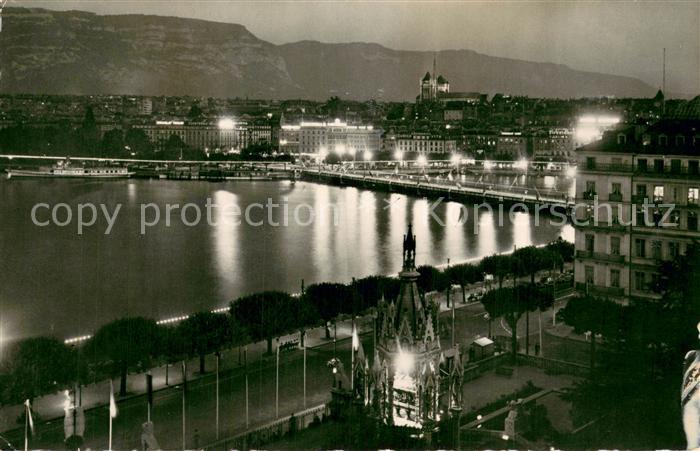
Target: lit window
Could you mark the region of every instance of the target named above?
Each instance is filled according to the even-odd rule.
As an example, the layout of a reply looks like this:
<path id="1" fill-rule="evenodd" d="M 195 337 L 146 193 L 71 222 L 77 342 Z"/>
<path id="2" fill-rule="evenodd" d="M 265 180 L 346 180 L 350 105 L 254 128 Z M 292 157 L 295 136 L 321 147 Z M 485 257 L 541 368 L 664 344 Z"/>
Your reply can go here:
<path id="1" fill-rule="evenodd" d="M 654 188 L 653 196 L 654 200 L 654 202 L 663 202 L 664 198 L 664 186 L 662 185 L 656 185 Z"/>

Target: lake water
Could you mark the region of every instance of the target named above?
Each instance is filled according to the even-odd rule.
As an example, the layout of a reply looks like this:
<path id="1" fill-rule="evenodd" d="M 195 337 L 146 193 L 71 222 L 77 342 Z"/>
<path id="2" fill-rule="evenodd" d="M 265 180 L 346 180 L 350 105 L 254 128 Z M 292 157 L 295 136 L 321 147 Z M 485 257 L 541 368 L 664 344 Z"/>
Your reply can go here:
<path id="1" fill-rule="evenodd" d="M 223 307 L 238 296 L 258 291 L 275 289 L 298 292 L 302 282 L 345 281 L 374 274 L 396 274 L 402 265 L 402 238 L 410 221 L 417 236 L 417 264 L 445 264 L 449 257 L 453 263 L 533 244 L 542 244 L 561 236 L 572 242 L 574 233 L 571 225 L 552 225 L 542 217 L 538 226 L 533 215 L 519 212 L 500 226 L 497 212 L 480 211 L 475 220 L 472 209 L 465 219 L 458 203 L 446 202 L 433 206 L 434 201 L 395 194 L 301 182 L 186 182 L 151 180 L 90 181 L 84 180 L 0 180 L 0 339 L 5 340 L 39 334 L 50 334 L 62 338 L 91 333 L 101 324 L 126 315 L 139 315 L 162 319 L 199 310 Z M 78 233 L 76 218 L 79 204 L 103 206 L 111 215 L 118 204 L 122 204 L 109 234 L 104 234 L 108 224 L 101 211 L 94 225 Z M 69 208 L 74 218 L 67 226 L 32 224 L 31 209 L 39 203 L 46 203 L 35 211 L 38 222 L 51 222 L 51 209 L 59 203 L 56 219 L 64 221 Z M 197 206 L 203 217 L 198 225 L 188 226 L 179 213 L 188 202 Z M 161 212 L 161 221 L 142 232 L 142 208 L 148 223 L 154 223 L 156 208 Z M 239 208 L 241 220 L 248 206 L 252 224 L 235 220 Z M 184 219 L 194 223 L 196 208 L 191 204 Z M 165 220 L 166 204 L 181 206 L 172 210 L 169 225 Z M 265 209 L 264 205 L 268 198 L 281 206 Z M 92 213 L 84 207 L 84 220 L 88 223 Z M 207 201 L 212 205 L 207 218 Z M 285 207 L 289 214 L 285 226 Z"/>

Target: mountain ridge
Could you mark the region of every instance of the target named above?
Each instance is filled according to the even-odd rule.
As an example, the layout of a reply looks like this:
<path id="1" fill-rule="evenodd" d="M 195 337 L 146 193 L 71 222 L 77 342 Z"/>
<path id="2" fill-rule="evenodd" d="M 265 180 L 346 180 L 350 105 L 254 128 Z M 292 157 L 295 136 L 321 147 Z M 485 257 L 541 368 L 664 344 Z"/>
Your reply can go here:
<path id="1" fill-rule="evenodd" d="M 614 95 L 620 97 L 649 97 L 657 90 L 636 78 L 573 69 L 563 64 L 490 56 L 466 48 L 436 51 L 394 50 L 377 43 L 358 42 L 334 43 L 306 40 L 277 45 L 258 38 L 243 25 L 189 18 L 140 14 L 103 15 L 77 10 L 65 11 L 14 7 L 3 10 L 3 30 L 0 34 L 0 62 L 3 68 L 0 93 L 178 95 L 282 99 L 287 98 L 325 99 L 333 95 L 356 100 L 372 99 L 410 102 L 417 95 L 419 78 L 432 67 L 433 56 L 437 56 L 439 72 L 450 81 L 452 90 L 564 98 Z"/>

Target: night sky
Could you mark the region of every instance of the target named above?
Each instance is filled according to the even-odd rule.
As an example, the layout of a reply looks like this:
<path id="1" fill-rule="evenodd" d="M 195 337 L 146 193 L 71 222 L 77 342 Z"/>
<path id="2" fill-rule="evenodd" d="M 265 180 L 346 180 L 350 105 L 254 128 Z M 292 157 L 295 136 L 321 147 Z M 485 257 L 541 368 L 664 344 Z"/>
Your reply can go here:
<path id="1" fill-rule="evenodd" d="M 518 1 L 481 2 L 473 1 L 319 1 L 151 0 L 55 0 L 51 1 L 10 0 L 8 6 L 37 6 L 55 9 L 78 9 L 104 14 L 139 13 L 187 17 L 243 24 L 258 37 L 277 44 L 306 40 L 329 42 L 375 42 L 394 49 L 417 50 L 469 49 L 490 55 L 565 64 L 577 69 L 637 77 L 656 87 L 662 84 L 662 48 L 667 47 L 667 92 L 695 95 L 700 92 L 700 2 L 617 1 L 613 2 L 578 1 L 544 2 Z"/>

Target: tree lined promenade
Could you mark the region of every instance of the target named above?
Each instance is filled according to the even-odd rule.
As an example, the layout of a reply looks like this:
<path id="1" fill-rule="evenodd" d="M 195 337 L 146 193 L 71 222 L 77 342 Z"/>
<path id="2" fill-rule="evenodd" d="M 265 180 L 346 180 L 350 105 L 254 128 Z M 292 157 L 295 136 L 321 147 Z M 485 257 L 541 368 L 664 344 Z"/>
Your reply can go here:
<path id="1" fill-rule="evenodd" d="M 392 299 L 397 295 L 398 281 L 392 277 L 372 276 L 345 284 L 322 283 L 311 285 L 299 296 L 274 291 L 259 293 L 235 300 L 226 314 L 204 312 L 195 314 L 175 325 L 159 325 L 153 320 L 142 318 L 125 318 L 105 325 L 86 343 L 78 347 L 67 346 L 53 338 L 40 337 L 23 340 L 14 344 L 9 351 L 0 371 L 3 404 L 15 404 L 64 389 L 72 389 L 76 386 L 95 385 L 108 378 L 118 378 L 119 395 L 126 396 L 129 390 L 129 373 L 142 373 L 150 368 L 194 358 L 198 365 L 190 365 L 190 371 L 200 373 L 211 371 L 211 354 L 226 352 L 241 364 L 243 345 L 258 342 L 260 356 L 271 353 L 274 338 L 298 331 L 307 339 L 306 347 L 328 343 L 332 334 L 339 339 L 350 335 L 348 324 L 338 323 L 337 318 L 371 313 L 381 298 Z M 524 269 L 533 266 L 513 263 L 527 254 L 523 249 L 505 258 L 487 257 L 479 265 L 467 264 L 450 266 L 442 270 L 426 266 L 420 268 L 419 286 L 425 292 L 436 291 L 449 293 L 455 285 L 461 287 L 461 304 L 466 303 L 466 287 L 483 279 L 484 273 L 497 275 L 501 281 L 506 277 L 523 277 L 529 275 Z M 552 259 L 542 258 L 546 262 L 570 260 L 572 245 L 559 241 L 530 252 L 559 257 Z M 177 380 L 177 369 L 161 377 Z M 447 308 L 456 300 L 446 296 Z M 139 384 L 131 389 L 143 392 Z"/>

